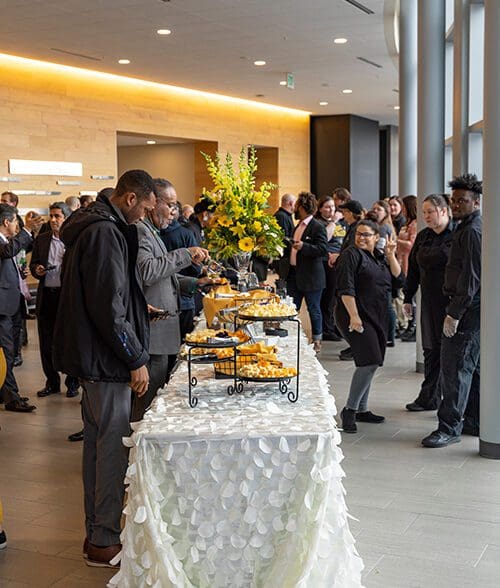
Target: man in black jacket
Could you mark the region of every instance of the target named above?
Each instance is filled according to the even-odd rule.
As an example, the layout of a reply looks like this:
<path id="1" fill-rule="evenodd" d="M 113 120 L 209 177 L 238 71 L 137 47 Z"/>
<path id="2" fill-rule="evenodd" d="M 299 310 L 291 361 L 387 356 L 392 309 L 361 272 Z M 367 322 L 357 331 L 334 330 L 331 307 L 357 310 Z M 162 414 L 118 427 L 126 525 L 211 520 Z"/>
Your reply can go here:
<path id="1" fill-rule="evenodd" d="M 300 192 L 295 205 L 295 217 L 299 221 L 293 233 L 290 255 L 290 267 L 287 279 L 287 291 L 294 301 L 298 312 L 305 297 L 311 324 L 313 347 L 316 352 L 321 351 L 322 329 L 322 317 L 320 305 L 321 294 L 326 285 L 326 281 L 323 260 L 327 253 L 327 237 L 325 227 L 313 217 L 317 209 L 316 197 L 311 192 Z"/>
<path id="2" fill-rule="evenodd" d="M 51 231 L 42 233 L 35 239 L 30 264 L 30 270 L 33 277 L 39 281 L 37 292 L 36 307 L 41 361 L 46 380 L 44 388 L 37 392 L 38 398 L 60 393 L 60 377 L 58 372 L 54 369 L 52 357 L 52 350 L 54 327 L 58 311 L 61 282 L 60 275 L 62 262 L 64 254 L 64 245 L 60 239 L 60 230 L 65 219 L 70 216 L 71 210 L 65 202 L 56 202 L 49 206 L 49 219 Z M 77 378 L 67 375 L 65 382 L 67 389 L 66 396 L 70 398 L 78 396 L 79 383 Z"/>
<path id="3" fill-rule="evenodd" d="M 281 204 L 279 208 L 274 214 L 275 218 L 282 229 L 285 238 L 291 238 L 295 228 L 293 217 L 295 207 L 296 197 L 292 194 L 286 193 L 281 198 Z M 286 242 L 283 254 L 281 258 L 274 261 L 272 267 L 276 272 L 281 280 L 286 280 L 289 269 L 290 244 Z"/>
<path id="4" fill-rule="evenodd" d="M 479 435 L 480 335 L 480 299 L 482 222 L 480 208 L 480 196 L 482 192 L 482 184 L 473 173 L 453 178 L 449 183 L 452 190 L 451 205 L 453 216 L 460 224 L 454 234 L 448 262 L 446 267 L 443 291 L 450 298 L 444 323 L 441 350 L 441 367 L 440 384 L 443 398 L 438 412 L 439 424 L 438 429 L 422 440 L 422 446 L 436 448 L 459 442 L 462 433 L 474 435 Z"/>
<path id="5" fill-rule="evenodd" d="M 147 391 L 149 380 L 148 368 L 149 323 L 146 302 L 136 277 L 138 241 L 136 222 L 154 207 L 156 201 L 152 177 L 141 169 L 123 173 L 110 199 L 102 196 L 88 208 L 78 210 L 64 223 L 60 234 L 66 248 L 63 264 L 59 311 L 54 334 L 54 361 L 56 369 L 81 379 L 84 389 L 82 408 L 84 427 L 83 471 L 86 525 L 86 541 L 83 549 L 89 566 L 112 566 L 110 562 L 120 551 L 120 522 L 124 492 L 124 479 L 128 458 L 122 439 L 130 434 L 131 390 L 140 396 Z"/>
<path id="6" fill-rule="evenodd" d="M 6 375 L 4 383 L 0 391 L 0 401 L 5 403 L 5 410 L 19 412 L 32 412 L 37 407 L 29 404 L 27 397 L 20 397 L 16 380 L 13 372 L 14 356 L 14 318 L 20 314 L 21 303 L 25 303 L 20 288 L 21 276 L 17 266 L 15 257 L 22 250 L 30 247 L 33 240 L 30 231 L 37 226 L 36 216 L 26 217 L 26 225 L 18 233 L 17 208 L 1 202 L 0 210 L 0 346 L 3 350 L 6 362 Z"/>

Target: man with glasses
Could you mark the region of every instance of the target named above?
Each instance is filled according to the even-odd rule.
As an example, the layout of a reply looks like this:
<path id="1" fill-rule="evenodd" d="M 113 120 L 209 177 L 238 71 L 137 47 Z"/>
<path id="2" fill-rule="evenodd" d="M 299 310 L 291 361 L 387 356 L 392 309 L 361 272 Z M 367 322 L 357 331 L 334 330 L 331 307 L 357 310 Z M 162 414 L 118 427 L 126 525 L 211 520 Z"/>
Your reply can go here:
<path id="1" fill-rule="evenodd" d="M 453 218 L 461 222 L 453 237 L 449 258 L 445 271 L 444 294 L 450 297 L 443 326 L 443 335 L 441 349 L 441 368 L 440 385 L 443 398 L 438 413 L 439 424 L 438 429 L 422 440 L 423 447 L 440 448 L 460 441 L 461 434 L 479 435 L 480 338 L 480 299 L 482 222 L 480 208 L 480 198 L 482 191 L 482 184 L 474 174 L 465 174 L 454 178 L 448 183 L 452 190 L 451 205 Z"/>
<path id="2" fill-rule="evenodd" d="M 209 281 L 205 278 L 199 281 L 194 277 L 181 276 L 177 273 L 194 263 L 199 263 L 208 257 L 208 251 L 199 247 L 180 248 L 169 253 L 159 233 L 168 226 L 174 215 L 175 203 L 168 196 L 169 188 L 155 180 L 156 196 L 156 205 L 138 225 L 139 247 L 137 265 L 144 295 L 156 318 L 150 325 L 149 362 L 148 367 L 150 379 L 148 389 L 143 396 L 134 398 L 132 410 L 132 421 L 140 420 L 156 395 L 157 391 L 167 382 L 175 363 L 180 346 L 180 335 L 179 312 L 181 293 L 192 296 L 198 286 Z"/>

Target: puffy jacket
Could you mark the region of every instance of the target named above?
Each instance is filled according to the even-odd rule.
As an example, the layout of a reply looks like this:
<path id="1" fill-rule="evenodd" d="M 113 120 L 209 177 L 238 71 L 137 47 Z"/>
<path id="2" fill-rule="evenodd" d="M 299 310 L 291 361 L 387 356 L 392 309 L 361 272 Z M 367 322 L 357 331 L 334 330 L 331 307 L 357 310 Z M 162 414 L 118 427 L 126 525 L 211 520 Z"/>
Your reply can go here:
<path id="1" fill-rule="evenodd" d="M 127 224 L 119 210 L 115 208 L 107 198 L 99 198 L 92 206 L 74 212 L 63 224 L 60 236 L 66 247 L 62 268 L 62 285 L 54 336 L 54 362 L 56 369 L 70 375 L 93 381 L 130 382 L 130 371 L 147 364 L 149 358 L 147 350 L 149 345 L 149 324 L 146 301 L 138 283 L 136 265 L 138 246 L 137 226 Z"/>

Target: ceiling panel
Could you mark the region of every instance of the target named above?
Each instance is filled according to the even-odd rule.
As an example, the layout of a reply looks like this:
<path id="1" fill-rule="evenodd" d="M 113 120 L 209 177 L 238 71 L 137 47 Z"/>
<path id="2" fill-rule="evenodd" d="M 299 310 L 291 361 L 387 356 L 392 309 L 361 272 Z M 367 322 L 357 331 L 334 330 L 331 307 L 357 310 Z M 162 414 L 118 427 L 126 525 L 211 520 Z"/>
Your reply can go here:
<path id="1" fill-rule="evenodd" d="M 393 106 L 397 103 L 397 95 L 391 90 L 397 87 L 397 72 L 386 47 L 383 16 L 384 0 L 363 0 L 376 14 L 368 16 L 341 0 L 205 0 L 64 0 L 2 0 L 2 18 L 0 22 L 0 51 L 166 83 L 253 99 L 263 93 L 262 101 L 322 113 L 351 113 L 378 119 L 383 123 L 395 123 L 397 119 Z M 295 74 L 296 87 L 293 91 L 279 86 L 279 82 L 288 70 Z M 53 51 L 53 47 L 98 58 L 94 61 Z M 380 70 L 358 61 L 357 56 L 364 56 L 382 65 Z M 333 45 L 334 36 L 346 36 L 350 41 L 345 45 Z M 157 28 L 171 28 L 172 35 L 162 37 L 156 34 Z M 264 59 L 269 63 L 261 69 L 253 65 L 254 59 Z M 124 67 L 117 64 L 119 58 L 131 59 L 131 64 Z M 349 97 L 340 93 L 346 87 L 354 89 Z M 328 100 L 328 107 L 319 108 L 319 100 Z"/>

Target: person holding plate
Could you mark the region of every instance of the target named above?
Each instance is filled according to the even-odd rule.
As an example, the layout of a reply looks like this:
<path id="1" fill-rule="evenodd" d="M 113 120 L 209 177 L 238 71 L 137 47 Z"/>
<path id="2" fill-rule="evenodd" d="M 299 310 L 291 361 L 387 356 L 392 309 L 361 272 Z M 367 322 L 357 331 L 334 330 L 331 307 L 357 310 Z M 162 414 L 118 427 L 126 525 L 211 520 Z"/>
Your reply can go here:
<path id="1" fill-rule="evenodd" d="M 366 409 L 372 379 L 378 367 L 383 365 L 387 341 L 388 319 L 387 297 L 393 287 L 403 287 L 403 276 L 396 255 L 396 238 L 390 234 L 386 236 L 385 253 L 376 248 L 380 235 L 379 225 L 373 221 L 361 219 L 356 226 L 354 245 L 344 250 L 340 255 L 336 263 L 337 281 L 335 316 L 337 326 L 351 347 L 356 367 L 350 386 L 349 397 L 341 414 L 343 431 L 349 433 L 357 432 L 356 421 L 375 423 L 380 423 L 385 420 L 383 416 L 376 415 Z"/>

